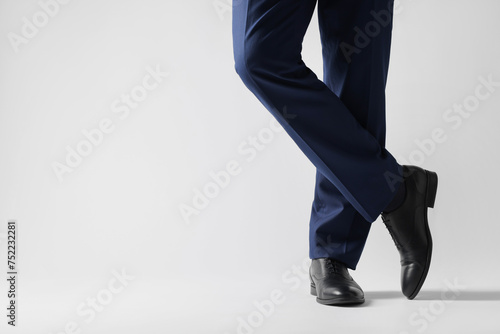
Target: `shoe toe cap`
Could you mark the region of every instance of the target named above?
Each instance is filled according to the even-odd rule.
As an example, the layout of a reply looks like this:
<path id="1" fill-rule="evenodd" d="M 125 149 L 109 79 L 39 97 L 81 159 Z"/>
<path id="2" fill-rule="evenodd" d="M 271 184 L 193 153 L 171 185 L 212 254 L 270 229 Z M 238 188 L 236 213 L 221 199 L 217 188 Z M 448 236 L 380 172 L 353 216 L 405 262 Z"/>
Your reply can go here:
<path id="1" fill-rule="evenodd" d="M 419 291 L 415 291 L 419 288 L 424 272 L 424 266 L 418 263 L 412 263 L 407 265 L 406 265 L 401 268 L 401 285 L 403 294 L 408 298 L 413 299 Z"/>
<path id="2" fill-rule="evenodd" d="M 337 284 L 326 287 L 323 291 L 326 298 L 347 298 L 360 299 L 364 298 L 364 294 L 361 288 L 356 286 L 352 284 Z"/>

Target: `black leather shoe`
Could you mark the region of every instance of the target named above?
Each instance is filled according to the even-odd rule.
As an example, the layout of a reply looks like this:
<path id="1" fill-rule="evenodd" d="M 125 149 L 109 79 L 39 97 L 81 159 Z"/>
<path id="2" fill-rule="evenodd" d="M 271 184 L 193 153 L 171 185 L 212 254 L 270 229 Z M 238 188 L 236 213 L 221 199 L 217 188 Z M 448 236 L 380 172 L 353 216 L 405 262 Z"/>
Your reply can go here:
<path id="1" fill-rule="evenodd" d="M 311 294 L 318 297 L 316 299 L 319 304 L 334 305 L 359 304 L 364 302 L 364 294 L 361 288 L 353 279 L 350 275 L 346 266 L 342 263 L 330 258 L 319 258 L 312 260 L 310 269 L 311 289 Z"/>
<path id="2" fill-rule="evenodd" d="M 429 228 L 427 214 L 427 207 L 433 208 L 436 196 L 438 179 L 436 173 L 414 166 L 403 166 L 403 177 L 406 187 L 406 196 L 402 204 L 396 209 L 390 212 L 382 212 L 382 219 L 393 239 L 400 254 L 401 264 L 401 285 L 403 294 L 409 299 L 413 299 L 419 292 L 424 282 L 427 275 L 431 260 L 432 248 L 432 240 Z"/>

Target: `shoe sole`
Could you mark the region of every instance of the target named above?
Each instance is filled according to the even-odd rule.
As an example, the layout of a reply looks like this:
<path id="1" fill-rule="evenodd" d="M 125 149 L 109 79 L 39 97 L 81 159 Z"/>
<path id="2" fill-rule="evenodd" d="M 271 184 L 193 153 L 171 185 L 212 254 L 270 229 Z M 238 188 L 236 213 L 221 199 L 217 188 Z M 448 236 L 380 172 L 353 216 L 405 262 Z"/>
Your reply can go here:
<path id="1" fill-rule="evenodd" d="M 315 300 L 319 303 L 325 305 L 342 305 L 357 304 L 361 304 L 365 302 L 365 299 L 340 297 L 336 298 L 324 299 L 320 299 L 318 296 Z M 316 296 L 317 296 L 317 293 L 314 283 L 311 283 L 311 287 L 310 291 L 311 295 Z"/>
<path id="2" fill-rule="evenodd" d="M 415 298 L 420 291 L 427 276 L 431 261 L 432 253 L 432 239 L 428 222 L 427 208 L 433 208 L 435 203 L 436 196 L 438 183 L 438 178 L 436 173 L 426 170 L 427 182 L 425 197 L 425 204 L 426 206 L 424 218 L 426 233 L 429 245 L 427 253 L 427 260 L 425 265 L 424 270 L 414 291 L 411 295 L 406 298 L 411 300 Z"/>

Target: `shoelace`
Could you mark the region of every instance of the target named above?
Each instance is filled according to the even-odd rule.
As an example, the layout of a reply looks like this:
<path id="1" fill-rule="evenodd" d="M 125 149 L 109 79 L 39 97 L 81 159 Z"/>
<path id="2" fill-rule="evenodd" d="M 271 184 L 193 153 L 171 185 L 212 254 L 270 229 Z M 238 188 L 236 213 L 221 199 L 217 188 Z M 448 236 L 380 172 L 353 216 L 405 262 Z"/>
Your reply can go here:
<path id="1" fill-rule="evenodd" d="M 395 236 L 393 229 L 392 231 L 392 226 L 386 223 L 385 225 L 387 229 L 388 230 L 390 235 L 394 242 L 397 249 L 399 250 L 401 249 L 401 245 L 397 240 Z"/>
<path id="2" fill-rule="evenodd" d="M 332 258 L 327 258 L 325 262 L 326 266 L 326 267 L 330 273 L 338 273 L 339 271 L 338 266 L 337 268 L 337 263 L 336 261 L 331 259 Z"/>

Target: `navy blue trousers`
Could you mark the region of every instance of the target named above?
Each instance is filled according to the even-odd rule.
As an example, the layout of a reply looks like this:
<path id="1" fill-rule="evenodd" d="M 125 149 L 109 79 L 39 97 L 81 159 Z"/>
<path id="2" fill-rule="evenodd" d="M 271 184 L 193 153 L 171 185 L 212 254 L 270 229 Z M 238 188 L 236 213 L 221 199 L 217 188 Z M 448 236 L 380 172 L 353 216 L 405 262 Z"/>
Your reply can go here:
<path id="1" fill-rule="evenodd" d="M 388 70 L 392 28 L 393 0 L 233 0 L 233 41 L 235 69 L 245 85 L 273 115 L 316 168 L 316 183 L 310 222 L 310 258 L 331 257 L 343 262 L 351 269 L 355 269 L 364 247 L 371 225 L 394 197 L 397 183 L 402 174 L 402 167 L 385 148 L 385 89 Z M 323 81 L 304 64 L 301 56 L 302 42 L 317 3 L 323 58 Z"/>

